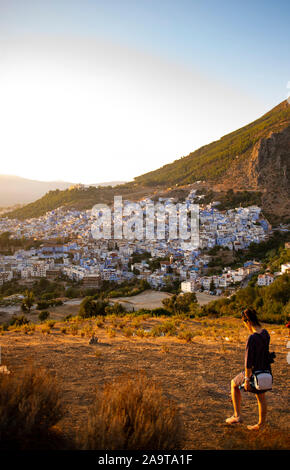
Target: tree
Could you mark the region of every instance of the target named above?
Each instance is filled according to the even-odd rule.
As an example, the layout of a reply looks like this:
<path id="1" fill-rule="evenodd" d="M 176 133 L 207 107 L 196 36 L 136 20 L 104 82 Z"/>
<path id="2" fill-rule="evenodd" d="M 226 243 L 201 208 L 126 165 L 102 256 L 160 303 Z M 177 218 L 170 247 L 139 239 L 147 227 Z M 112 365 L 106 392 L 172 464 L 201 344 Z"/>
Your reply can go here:
<path id="1" fill-rule="evenodd" d="M 195 293 L 184 293 L 186 294 L 174 295 L 169 298 L 163 300 L 162 302 L 165 308 L 170 312 L 174 314 L 186 313 L 184 314 L 190 313 L 191 307 L 191 305 L 197 303 L 197 301 Z"/>
<path id="2" fill-rule="evenodd" d="M 99 300 L 97 301 L 94 300 L 93 297 L 86 297 L 82 302 L 80 305 L 79 315 L 84 318 L 101 315 L 106 315 L 105 309 L 108 305 L 108 302 Z"/>
<path id="3" fill-rule="evenodd" d="M 210 290 L 209 288 L 210 292 L 214 292 L 215 290 L 215 285 L 213 279 L 212 279 L 210 283 Z"/>
<path id="4" fill-rule="evenodd" d="M 49 313 L 48 311 L 42 311 L 38 316 L 39 320 L 42 322 L 48 319 L 50 314 Z"/>
<path id="5" fill-rule="evenodd" d="M 34 295 L 32 291 L 25 290 L 25 296 L 22 302 L 21 308 L 23 312 L 27 312 L 29 313 L 34 303 Z"/>
<path id="6" fill-rule="evenodd" d="M 122 304 L 121 304 L 117 302 L 112 306 L 107 306 L 105 309 L 105 313 L 108 314 L 119 315 L 123 315 L 126 311 Z"/>

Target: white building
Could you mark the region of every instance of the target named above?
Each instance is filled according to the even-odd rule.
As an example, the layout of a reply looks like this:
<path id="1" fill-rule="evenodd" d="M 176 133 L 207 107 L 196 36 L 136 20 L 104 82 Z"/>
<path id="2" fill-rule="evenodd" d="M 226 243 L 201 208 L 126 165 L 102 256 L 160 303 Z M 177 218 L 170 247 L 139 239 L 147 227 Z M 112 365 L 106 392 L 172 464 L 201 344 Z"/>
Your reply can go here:
<path id="1" fill-rule="evenodd" d="M 286 273 L 290 273 L 290 263 L 285 263 L 287 264 L 282 264 L 281 267 L 281 272 L 282 274 Z"/>
<path id="2" fill-rule="evenodd" d="M 181 291 L 184 293 L 191 293 L 195 291 L 195 282 L 194 280 L 192 281 L 185 281 L 181 282 Z"/>
<path id="3" fill-rule="evenodd" d="M 258 280 L 257 282 L 258 286 L 267 286 L 271 284 L 274 280 L 274 275 L 273 275 L 269 273 L 265 273 L 267 274 L 262 274 L 258 275 Z"/>

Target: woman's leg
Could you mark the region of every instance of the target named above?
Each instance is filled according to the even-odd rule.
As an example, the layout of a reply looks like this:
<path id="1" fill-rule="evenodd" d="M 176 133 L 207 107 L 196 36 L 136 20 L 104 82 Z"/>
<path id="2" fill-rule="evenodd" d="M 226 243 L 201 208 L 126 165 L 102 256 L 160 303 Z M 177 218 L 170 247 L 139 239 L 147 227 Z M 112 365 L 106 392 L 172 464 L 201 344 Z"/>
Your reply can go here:
<path id="1" fill-rule="evenodd" d="M 231 392 L 232 400 L 234 411 L 234 416 L 239 418 L 240 414 L 241 397 L 241 393 L 239 388 L 236 384 L 234 380 L 232 380 L 231 383 Z"/>
<path id="2" fill-rule="evenodd" d="M 242 421 L 240 417 L 241 394 L 239 387 L 239 384 L 243 384 L 242 383 L 244 379 L 243 373 L 241 373 L 231 381 L 231 397 L 234 410 L 234 415 L 231 417 L 226 419 L 226 423 L 230 425 L 234 424 L 239 423 Z"/>
<path id="3" fill-rule="evenodd" d="M 267 410 L 266 393 L 256 394 L 258 404 L 259 418 L 259 420 L 257 424 L 252 426 L 248 426 L 248 429 L 251 430 L 259 430 L 259 428 L 265 424 L 266 418 Z"/>

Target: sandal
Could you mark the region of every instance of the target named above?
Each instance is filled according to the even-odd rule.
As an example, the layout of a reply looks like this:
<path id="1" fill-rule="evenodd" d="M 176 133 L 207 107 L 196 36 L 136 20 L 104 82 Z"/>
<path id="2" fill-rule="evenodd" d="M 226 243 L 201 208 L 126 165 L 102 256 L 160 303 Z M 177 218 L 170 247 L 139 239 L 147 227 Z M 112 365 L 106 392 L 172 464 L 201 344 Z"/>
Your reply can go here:
<path id="1" fill-rule="evenodd" d="M 255 425 L 248 425 L 247 428 L 248 430 L 255 431 L 259 431 L 261 427 L 261 425 L 257 424 Z"/>
<path id="2" fill-rule="evenodd" d="M 230 416 L 232 417 L 226 419 L 226 422 L 228 425 L 237 424 L 241 422 L 242 422 L 242 420 L 240 416 L 238 417 L 234 416 Z"/>

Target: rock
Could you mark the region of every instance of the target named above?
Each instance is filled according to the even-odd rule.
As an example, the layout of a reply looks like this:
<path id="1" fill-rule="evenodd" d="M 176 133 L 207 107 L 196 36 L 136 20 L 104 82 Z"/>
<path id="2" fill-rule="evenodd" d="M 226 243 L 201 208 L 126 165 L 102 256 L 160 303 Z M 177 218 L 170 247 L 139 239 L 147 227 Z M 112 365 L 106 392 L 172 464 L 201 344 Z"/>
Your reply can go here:
<path id="1" fill-rule="evenodd" d="M 89 343 L 90 344 L 97 344 L 98 342 L 98 337 L 97 337 L 94 335 L 93 335 L 90 340 Z"/>

